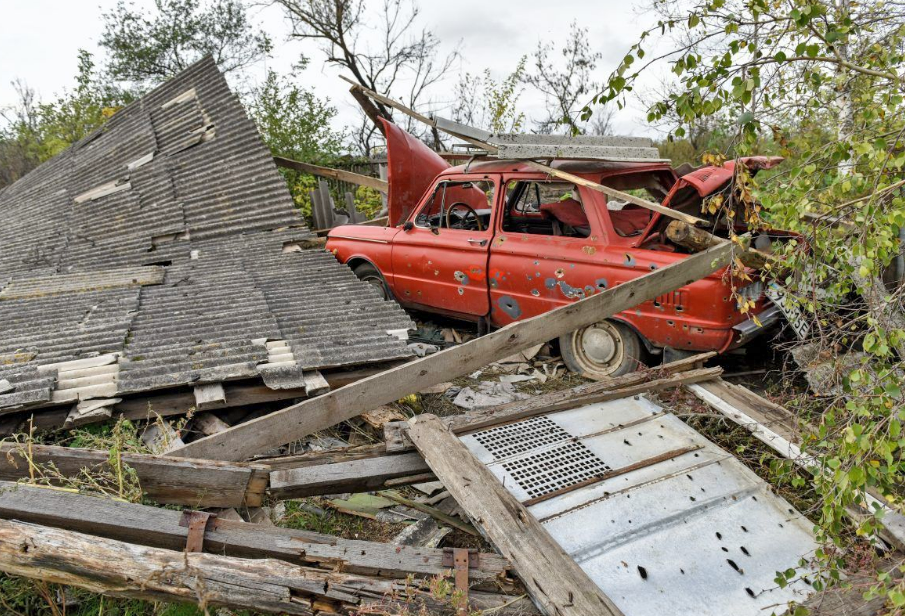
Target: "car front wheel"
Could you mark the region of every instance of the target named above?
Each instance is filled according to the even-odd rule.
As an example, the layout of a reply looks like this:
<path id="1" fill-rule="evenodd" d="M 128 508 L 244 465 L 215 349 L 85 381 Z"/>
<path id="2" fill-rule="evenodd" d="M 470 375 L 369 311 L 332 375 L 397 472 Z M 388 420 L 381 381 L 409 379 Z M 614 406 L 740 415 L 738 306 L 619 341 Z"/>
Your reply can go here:
<path id="1" fill-rule="evenodd" d="M 587 378 L 597 380 L 619 376 L 636 370 L 642 366 L 642 344 L 637 334 L 626 325 L 612 321 L 602 321 L 595 324 L 564 335 L 559 338 L 560 350 L 564 362 L 570 370 Z"/>
<path id="2" fill-rule="evenodd" d="M 363 263 L 353 269 L 354 274 L 361 280 L 371 285 L 379 294 L 381 298 L 385 300 L 390 299 L 391 295 L 384 279 L 378 270 L 374 266 L 369 263 Z"/>

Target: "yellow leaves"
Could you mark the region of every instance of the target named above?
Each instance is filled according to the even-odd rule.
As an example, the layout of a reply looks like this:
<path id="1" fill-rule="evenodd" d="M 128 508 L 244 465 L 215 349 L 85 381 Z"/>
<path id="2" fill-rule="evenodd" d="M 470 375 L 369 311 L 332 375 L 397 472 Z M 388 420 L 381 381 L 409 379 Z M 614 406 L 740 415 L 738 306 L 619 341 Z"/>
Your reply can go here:
<path id="1" fill-rule="evenodd" d="M 720 193 L 702 201 L 702 212 L 711 214 L 712 215 L 717 213 L 723 205 L 724 199 Z"/>
<path id="2" fill-rule="evenodd" d="M 702 155 L 701 160 L 704 165 L 715 166 L 722 166 L 725 162 L 725 157 L 718 153 L 711 153 L 707 152 Z"/>

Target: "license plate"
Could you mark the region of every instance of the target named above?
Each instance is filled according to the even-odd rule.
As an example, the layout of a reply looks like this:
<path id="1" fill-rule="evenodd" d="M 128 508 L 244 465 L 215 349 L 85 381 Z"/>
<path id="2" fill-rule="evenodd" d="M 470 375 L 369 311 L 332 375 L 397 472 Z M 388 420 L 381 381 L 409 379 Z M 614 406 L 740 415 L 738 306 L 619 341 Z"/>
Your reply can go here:
<path id="1" fill-rule="evenodd" d="M 781 311 L 799 339 L 805 339 L 810 329 L 811 321 L 807 319 L 804 312 L 796 305 L 790 301 L 786 301 L 786 290 L 775 282 L 770 282 L 765 292 L 767 296 Z"/>

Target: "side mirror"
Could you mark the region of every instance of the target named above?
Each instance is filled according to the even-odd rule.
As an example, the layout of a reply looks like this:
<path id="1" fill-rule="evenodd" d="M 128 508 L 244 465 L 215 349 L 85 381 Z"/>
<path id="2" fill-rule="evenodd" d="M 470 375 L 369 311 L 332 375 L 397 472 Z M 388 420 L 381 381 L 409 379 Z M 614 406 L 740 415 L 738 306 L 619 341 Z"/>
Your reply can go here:
<path id="1" fill-rule="evenodd" d="M 411 221 L 406 221 L 403 226 L 403 230 L 407 232 L 413 229 L 415 224 Z"/>

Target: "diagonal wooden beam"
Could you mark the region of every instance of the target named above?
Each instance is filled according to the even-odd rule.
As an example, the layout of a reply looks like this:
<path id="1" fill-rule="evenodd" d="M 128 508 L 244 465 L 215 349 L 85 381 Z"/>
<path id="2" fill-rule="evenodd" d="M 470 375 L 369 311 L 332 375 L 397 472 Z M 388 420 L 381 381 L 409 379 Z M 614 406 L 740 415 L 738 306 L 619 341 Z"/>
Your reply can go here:
<path id="1" fill-rule="evenodd" d="M 603 185 L 535 161 L 527 160 L 523 161 L 537 170 L 545 172 L 550 175 L 602 193 L 610 197 L 631 203 L 674 219 L 682 221 L 691 225 L 708 225 L 708 221 L 661 205 Z"/>
<path id="2" fill-rule="evenodd" d="M 344 170 L 325 167 L 302 162 L 277 156 L 274 156 L 274 161 L 277 166 L 290 169 L 317 176 L 330 178 L 351 183 L 358 185 L 365 186 L 384 193 L 388 193 L 388 183 L 387 181 Z"/>
<path id="3" fill-rule="evenodd" d="M 409 435 L 428 465 L 459 505 L 484 532 L 503 556 L 509 560 L 535 603 L 546 614 L 560 616 L 622 616 L 622 612 L 599 588 L 532 515 L 435 415 L 420 415 L 410 420 Z"/>
<path id="4" fill-rule="evenodd" d="M 468 342 L 386 371 L 323 395 L 193 442 L 166 454 L 183 457 L 225 460 L 242 460 L 352 418 L 362 413 L 453 377 L 472 372 L 476 369 L 530 347 L 595 323 L 705 277 L 728 264 L 733 255 L 734 246 L 727 242 L 576 302 L 510 325 Z"/>

